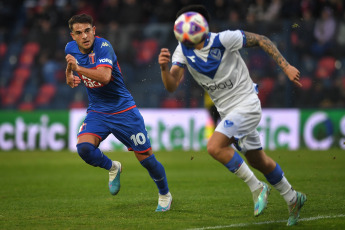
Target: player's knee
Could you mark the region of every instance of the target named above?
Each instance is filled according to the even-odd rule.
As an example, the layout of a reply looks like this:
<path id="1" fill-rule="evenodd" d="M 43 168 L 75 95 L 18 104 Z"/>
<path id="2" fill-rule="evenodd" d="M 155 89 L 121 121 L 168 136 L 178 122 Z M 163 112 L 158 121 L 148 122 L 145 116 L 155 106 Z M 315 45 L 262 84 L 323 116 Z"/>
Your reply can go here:
<path id="1" fill-rule="evenodd" d="M 217 146 L 209 142 L 207 145 L 207 151 L 211 156 L 215 156 L 219 155 L 220 151 L 220 148 Z"/>
<path id="2" fill-rule="evenodd" d="M 93 165 L 94 161 L 93 163 L 92 152 L 96 147 L 90 143 L 86 142 L 82 142 L 84 143 L 77 144 L 77 151 L 80 157 L 87 163 L 91 165 Z"/>

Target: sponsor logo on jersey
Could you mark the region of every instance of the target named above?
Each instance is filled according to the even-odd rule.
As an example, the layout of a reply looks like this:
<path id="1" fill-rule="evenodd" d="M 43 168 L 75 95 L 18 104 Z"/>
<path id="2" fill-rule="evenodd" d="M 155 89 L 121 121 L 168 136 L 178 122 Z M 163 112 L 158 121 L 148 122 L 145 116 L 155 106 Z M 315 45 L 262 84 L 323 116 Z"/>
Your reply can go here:
<path id="1" fill-rule="evenodd" d="M 187 58 L 189 58 L 194 64 L 195 60 L 195 56 L 194 55 L 192 56 L 187 56 Z"/>
<path id="2" fill-rule="evenodd" d="M 224 127 L 227 128 L 231 127 L 235 124 L 233 122 L 229 120 L 225 120 L 224 123 Z"/>
<path id="3" fill-rule="evenodd" d="M 215 90 L 232 89 L 233 87 L 233 82 L 232 84 L 231 80 L 228 80 L 224 82 L 217 83 L 213 82 L 215 83 L 207 84 L 201 83 L 201 86 L 206 90 L 212 92 L 217 91 Z"/>
<path id="4" fill-rule="evenodd" d="M 103 86 L 103 84 L 99 82 L 93 80 L 83 75 L 81 75 L 81 77 L 86 87 L 91 88 L 98 88 Z"/>
<path id="5" fill-rule="evenodd" d="M 99 59 L 99 62 L 102 63 L 108 63 L 112 65 L 113 65 L 113 63 L 111 59 L 107 58 L 102 58 L 104 59 Z"/>
<path id="6" fill-rule="evenodd" d="M 213 48 L 212 50 L 211 48 L 210 55 L 217 60 L 220 60 L 221 58 L 221 53 L 220 49 L 216 48 Z"/>
<path id="7" fill-rule="evenodd" d="M 89 62 L 90 64 L 94 64 L 95 62 L 95 53 L 92 53 L 88 55 L 89 57 Z"/>
<path id="8" fill-rule="evenodd" d="M 108 46 L 109 48 L 109 44 L 106 42 L 102 42 L 101 48 L 104 47 Z"/>

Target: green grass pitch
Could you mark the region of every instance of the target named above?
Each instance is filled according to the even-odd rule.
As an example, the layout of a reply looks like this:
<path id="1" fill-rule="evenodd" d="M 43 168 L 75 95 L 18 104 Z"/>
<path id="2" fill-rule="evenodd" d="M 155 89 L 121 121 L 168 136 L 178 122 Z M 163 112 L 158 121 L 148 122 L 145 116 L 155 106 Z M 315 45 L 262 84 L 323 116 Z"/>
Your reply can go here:
<path id="1" fill-rule="evenodd" d="M 0 229 L 151 229 L 345 229 L 345 150 L 334 149 L 326 151 L 313 151 L 307 150 L 291 151 L 279 150 L 266 152 L 280 164 L 287 178 L 295 188 L 307 194 L 308 200 L 301 212 L 301 220 L 297 226 L 285 227 L 288 216 L 287 207 L 283 198 L 272 188 L 268 206 L 263 215 L 258 217 L 253 217 L 253 204 L 251 194 L 247 186 L 242 181 L 213 159 L 205 151 L 195 152 L 156 152 L 156 157 L 165 167 L 173 200 L 171 212 L 159 213 L 154 212 L 157 205 L 158 191 L 148 174 L 131 152 L 116 152 L 106 153 L 111 159 L 121 161 L 123 166 L 121 177 L 121 190 L 117 196 L 111 196 L 107 188 L 108 176 L 107 171 L 90 166 L 83 162 L 76 153 L 35 151 L 29 152 L 0 152 Z M 265 179 L 258 171 L 254 170 L 258 178 Z"/>

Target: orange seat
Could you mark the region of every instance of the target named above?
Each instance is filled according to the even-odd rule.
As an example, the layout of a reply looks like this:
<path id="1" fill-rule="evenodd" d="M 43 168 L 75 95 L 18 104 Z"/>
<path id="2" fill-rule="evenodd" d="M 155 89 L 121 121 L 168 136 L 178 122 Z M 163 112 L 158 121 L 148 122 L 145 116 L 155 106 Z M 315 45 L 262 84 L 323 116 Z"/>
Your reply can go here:
<path id="1" fill-rule="evenodd" d="M 31 102 L 24 102 L 22 103 L 18 106 L 18 109 L 21 111 L 30 111 L 34 110 L 34 104 Z"/>
<path id="2" fill-rule="evenodd" d="M 14 105 L 17 101 L 21 95 L 22 93 L 22 88 L 16 87 L 12 87 L 14 88 L 9 88 L 2 101 L 5 106 Z"/>
<path id="3" fill-rule="evenodd" d="M 275 81 L 271 78 L 270 77 L 266 77 L 262 79 L 261 80 L 258 85 L 259 85 L 259 93 L 258 95 L 263 106 L 267 105 L 266 104 L 267 99 L 273 89 Z"/>
<path id="4" fill-rule="evenodd" d="M 34 57 L 36 57 L 32 54 L 27 52 L 28 53 L 24 53 L 24 51 L 20 56 L 19 61 L 19 65 L 28 67 L 32 65 L 34 61 Z"/>
<path id="5" fill-rule="evenodd" d="M 3 58 L 7 51 L 7 44 L 5 43 L 0 43 L 0 59 Z"/>
<path id="6" fill-rule="evenodd" d="M 21 80 L 25 82 L 29 77 L 31 73 L 29 68 L 17 68 L 16 70 L 15 68 L 14 75 L 14 80 Z"/>
<path id="7" fill-rule="evenodd" d="M 140 41 L 134 41 L 133 44 L 137 52 L 136 56 L 136 60 L 139 64 L 143 64 L 148 63 L 155 57 L 158 51 L 158 42 L 154 39 L 146 39 L 148 40 Z"/>
<path id="8" fill-rule="evenodd" d="M 55 94 L 56 93 L 56 89 L 55 85 L 50 84 L 46 84 L 42 86 L 40 88 L 37 96 L 35 102 L 36 106 L 45 105 L 49 103 Z"/>
<path id="9" fill-rule="evenodd" d="M 39 52 L 40 48 L 39 43 L 35 42 L 29 42 L 25 44 L 23 50 L 24 53 L 29 53 L 33 55 L 35 55 Z"/>
<path id="10" fill-rule="evenodd" d="M 87 107 L 85 103 L 86 102 L 80 101 L 73 101 L 75 102 L 71 102 L 69 106 L 70 109 L 85 108 Z"/>
<path id="11" fill-rule="evenodd" d="M 324 57 L 319 60 L 315 73 L 315 74 L 317 78 L 324 79 L 328 78 L 334 73 L 335 69 L 335 65 L 336 59 L 333 57 Z"/>
<path id="12" fill-rule="evenodd" d="M 309 90 L 312 86 L 312 79 L 309 77 L 303 77 L 301 78 L 300 79 L 300 83 L 302 84 L 302 88 L 300 89 L 305 90 Z"/>

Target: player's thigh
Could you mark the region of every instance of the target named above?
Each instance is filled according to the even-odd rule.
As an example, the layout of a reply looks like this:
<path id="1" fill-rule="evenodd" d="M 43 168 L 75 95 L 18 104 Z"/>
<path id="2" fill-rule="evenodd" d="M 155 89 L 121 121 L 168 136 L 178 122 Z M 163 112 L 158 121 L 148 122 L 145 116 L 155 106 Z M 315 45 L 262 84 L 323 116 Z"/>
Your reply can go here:
<path id="1" fill-rule="evenodd" d="M 220 132 L 216 131 L 212 134 L 212 135 L 207 144 L 207 149 L 210 150 L 211 150 L 215 148 L 221 148 L 228 147 L 233 142 L 234 138 L 232 137 L 230 138 L 224 134 Z"/>
<path id="2" fill-rule="evenodd" d="M 113 124 L 111 128 L 111 131 L 115 137 L 123 143 L 128 149 L 137 153 L 143 153 L 147 152 L 151 149 L 151 145 L 146 128 L 144 122 L 143 118 L 137 108 L 133 108 L 133 109 L 117 115 L 116 120 L 113 120 Z"/>
<path id="3" fill-rule="evenodd" d="M 84 134 L 86 135 L 79 136 L 77 142 L 77 144 L 84 143 L 82 142 L 87 142 L 93 144 L 94 146 L 98 146 L 100 143 L 100 139 L 96 136 L 88 134 Z"/>
<path id="4" fill-rule="evenodd" d="M 98 146 L 102 140 L 104 140 L 110 133 L 109 129 L 106 115 L 98 113 L 93 112 L 89 113 L 88 113 L 83 123 L 80 128 L 79 132 L 77 136 L 78 140 L 77 143 L 88 142 L 96 146 Z"/>
<path id="5" fill-rule="evenodd" d="M 220 122 L 217 126 L 215 131 L 222 133 L 229 138 L 234 137 L 238 139 L 241 139 L 256 130 L 261 118 L 261 108 L 259 103 L 252 104 L 237 108 L 228 113 Z"/>

